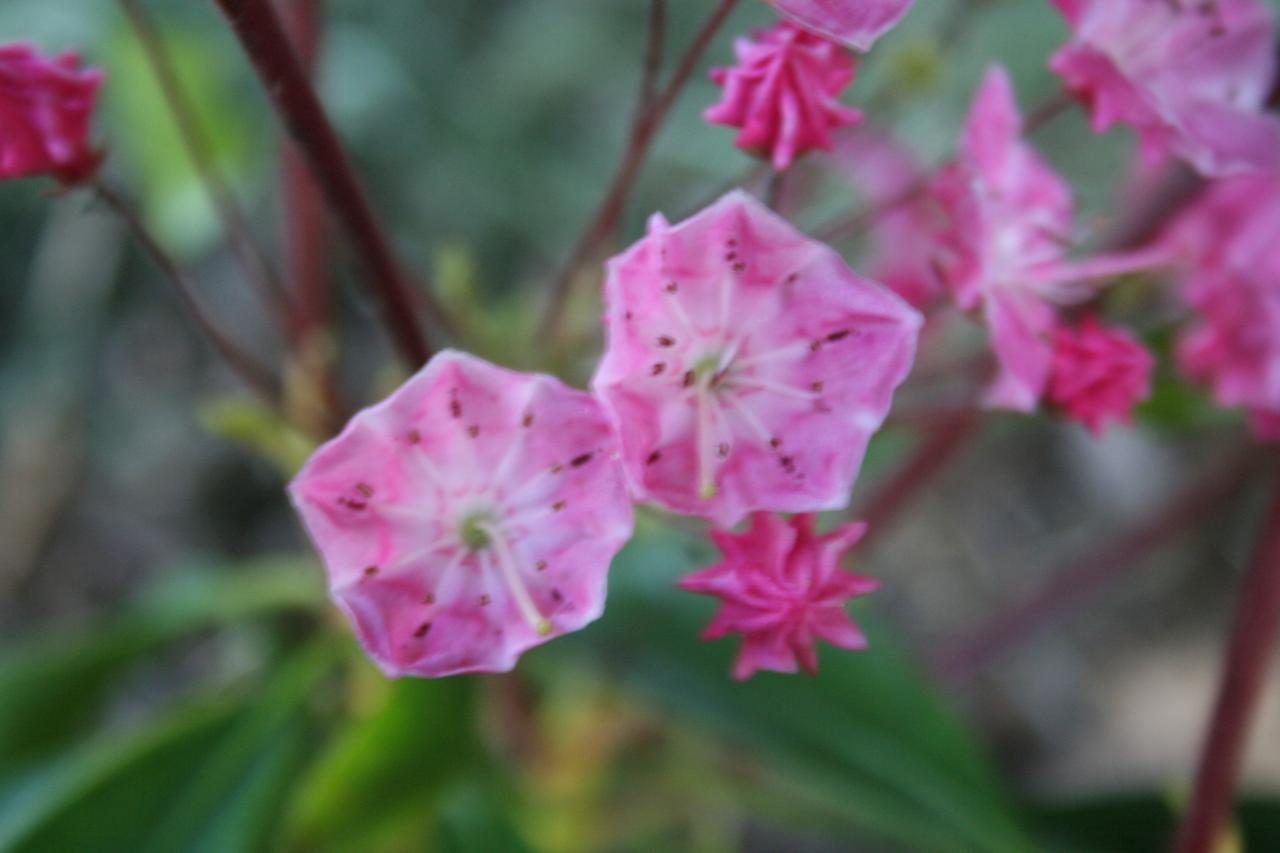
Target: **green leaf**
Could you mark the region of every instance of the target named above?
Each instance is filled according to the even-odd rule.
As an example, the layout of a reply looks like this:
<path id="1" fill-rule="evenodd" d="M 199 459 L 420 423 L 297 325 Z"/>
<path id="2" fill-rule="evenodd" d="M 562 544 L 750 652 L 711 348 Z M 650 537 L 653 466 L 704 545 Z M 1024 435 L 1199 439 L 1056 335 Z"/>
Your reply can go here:
<path id="1" fill-rule="evenodd" d="M 464 679 L 430 680 L 404 679 L 388 683 L 379 681 L 372 689 L 379 694 L 372 709 L 349 722 L 301 782 L 288 831 L 290 849 L 356 851 L 405 849 L 424 836 L 435 801 L 443 788 L 474 767 L 478 756 L 472 696 L 474 682 Z"/>
<path id="2" fill-rule="evenodd" d="M 762 673 L 741 684 L 729 678 L 730 661 L 736 650 L 733 640 L 703 643 L 697 638 L 715 606 L 709 600 L 679 592 L 672 584 L 679 575 L 712 559 L 686 539 L 642 533 L 620 554 L 611 573 L 610 607 L 604 619 L 582 634 L 579 643 L 607 659 L 628 686 L 637 685 L 675 715 L 700 725 L 707 734 L 746 751 L 773 773 L 786 776 L 809 802 L 777 802 L 792 814 L 804 805 L 810 818 L 861 830 L 926 851 L 1028 850 L 1014 810 L 970 733 L 882 627 L 864 610 L 857 615 L 872 644 L 863 654 L 825 649 L 817 678 Z"/>
<path id="3" fill-rule="evenodd" d="M 0 849 L 17 851 L 69 850 L 206 851 L 267 849 L 298 770 L 309 757 L 311 741 L 318 729 L 309 705 L 320 680 L 330 673 L 337 658 L 334 645 L 323 641 L 300 652 L 280 669 L 262 692 L 239 701 L 174 712 L 159 721 L 146 722 L 132 735 L 107 734 L 77 747 L 29 777 L 4 800 L 0 813 Z"/>
<path id="4" fill-rule="evenodd" d="M 445 805 L 440 826 L 440 850 L 444 853 L 489 853 L 494 850 L 509 853 L 526 853 L 531 849 L 518 834 L 510 819 L 511 809 L 493 780 L 476 780 L 472 783 L 458 787 Z"/>
<path id="5" fill-rule="evenodd" d="M 209 564 L 176 568 L 109 624 L 78 631 L 71 638 L 30 640 L 0 656 L 0 764 L 0 784 L 36 759 L 78 736 L 97 718 L 101 705 L 118 677 L 141 657 L 184 635 L 281 609 L 315 609 L 324 599 L 317 569 L 308 560 L 283 558 L 253 561 L 232 572 Z"/>

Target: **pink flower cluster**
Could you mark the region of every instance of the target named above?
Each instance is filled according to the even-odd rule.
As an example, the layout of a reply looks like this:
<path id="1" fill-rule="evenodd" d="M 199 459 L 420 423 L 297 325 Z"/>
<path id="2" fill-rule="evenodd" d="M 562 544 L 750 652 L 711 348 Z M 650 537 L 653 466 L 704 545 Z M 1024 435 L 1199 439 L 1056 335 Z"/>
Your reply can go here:
<path id="1" fill-rule="evenodd" d="M 74 184 L 88 179 L 97 168 L 101 155 L 89 142 L 90 123 L 103 73 L 94 69 L 81 70 L 77 53 L 68 52 L 53 58 L 44 58 L 29 44 L 0 45 L 0 180 L 39 174 L 52 175 L 64 184 Z"/>
<path id="2" fill-rule="evenodd" d="M 356 416 L 341 434 L 318 450 L 291 484 L 292 498 L 328 568 L 333 598 L 354 624 L 363 645 L 387 674 L 441 675 L 509 669 L 524 650 L 594 620 L 603 610 L 607 565 L 631 533 L 632 500 L 644 500 L 730 526 L 749 513 L 798 512 L 845 507 L 866 443 L 888 411 L 893 391 L 911 367 L 920 316 L 893 293 L 853 273 L 833 251 L 801 234 L 750 196 L 737 191 L 674 227 L 655 215 L 648 235 L 608 264 L 607 348 L 593 382 L 594 396 L 569 389 L 550 377 L 516 373 L 459 353 L 441 352 L 389 398 Z M 849 531 L 818 540 L 801 517 L 779 539 L 778 519 L 754 524 L 796 555 L 784 566 L 726 562 L 717 571 L 724 581 L 737 570 L 756 607 L 770 588 L 778 593 L 773 627 L 748 636 L 750 667 L 811 666 L 816 637 L 850 647 L 858 636 L 837 605 L 871 587 L 835 568 L 835 557 L 857 537 Z M 774 573 L 774 587 L 761 587 L 759 572 Z"/>

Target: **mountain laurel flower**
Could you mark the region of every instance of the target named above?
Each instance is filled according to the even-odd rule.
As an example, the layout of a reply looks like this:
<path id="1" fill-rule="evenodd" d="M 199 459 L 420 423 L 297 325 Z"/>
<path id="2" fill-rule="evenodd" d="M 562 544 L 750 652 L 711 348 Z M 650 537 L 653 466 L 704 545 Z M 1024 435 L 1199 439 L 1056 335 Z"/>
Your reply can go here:
<path id="1" fill-rule="evenodd" d="M 776 171 L 785 171 L 797 156 L 814 149 L 831 149 L 831 130 L 859 122 L 862 113 L 837 102 L 838 94 L 855 79 L 854 57 L 831 40 L 785 21 L 755 33 L 755 41 L 741 37 L 735 43 L 736 67 L 712 69 L 711 78 L 724 89 L 721 101 L 704 111 L 703 118 L 709 122 L 741 128 L 734 145 L 769 159 Z"/>
<path id="2" fill-rule="evenodd" d="M 964 131 L 956 159 L 931 182 L 928 196 L 938 212 L 928 264 L 962 310 L 982 312 L 998 366 L 997 377 L 985 396 L 987 406 L 1033 412 L 1044 393 L 1052 367 L 1052 336 L 1057 323 L 1057 306 L 1085 300 L 1093 292 L 1083 283 L 1150 267 L 1165 260 L 1168 251 L 1162 246 L 1075 261 L 1065 258 L 1073 237 L 1073 203 L 1069 186 L 1022 138 L 1022 121 L 1006 70 L 994 65 L 982 80 Z"/>
<path id="3" fill-rule="evenodd" d="M 1090 109 L 1094 129 L 1100 133 L 1119 121 L 1137 129 L 1142 149 L 1150 160 L 1173 153 L 1207 176 L 1280 169 L 1280 120 L 1265 113 L 1265 103 L 1275 76 L 1275 29 L 1272 11 L 1260 0 L 1053 0 L 1074 31 L 1074 37 L 1054 55 L 1050 64 L 1069 90 Z"/>
<path id="4" fill-rule="evenodd" d="M 97 69 L 81 69 L 78 55 L 71 51 L 52 58 L 43 57 L 33 46 L 26 44 L 0 45 L 0 180 L 35 175 L 50 175 L 67 185 L 83 182 L 94 174 L 102 155 L 89 144 L 90 124 L 103 74 Z"/>
<path id="5" fill-rule="evenodd" d="M 1149 396 L 1155 359 L 1127 330 L 1103 325 L 1090 314 L 1074 329 L 1062 326 L 1054 332 L 1052 369 L 1047 397 L 1069 417 L 1084 424 L 1095 436 L 1100 436 L 1109 421 L 1131 424 L 1134 407 Z"/>
<path id="6" fill-rule="evenodd" d="M 1259 438 L 1274 440 L 1280 420 L 1280 248 L 1275 235 L 1280 232 L 1280 177 L 1250 175 L 1214 181 L 1173 223 L 1161 239 L 1180 261 L 1180 294 L 1193 315 L 1178 337 L 1176 350 L 1181 371 L 1191 379 L 1206 383 L 1218 405 L 1244 407 Z"/>
<path id="7" fill-rule="evenodd" d="M 602 613 L 610 560 L 631 535 L 633 509 L 617 459 L 617 448 L 607 416 L 591 395 L 568 388 L 552 377 L 514 372 L 459 352 L 442 351 L 387 399 L 357 414 L 340 435 L 315 452 L 290 485 L 292 500 L 327 568 L 332 599 L 349 617 L 365 650 L 389 676 L 508 671 L 522 652 L 555 636 L 582 628 Z"/>
<path id="8" fill-rule="evenodd" d="M 858 51 L 868 51 L 878 38 L 899 22 L 911 7 L 913 0 L 770 0 L 777 10 L 801 24 Z"/>
<path id="9" fill-rule="evenodd" d="M 845 507 L 869 437 L 884 422 L 894 391 L 911 369 L 921 316 L 892 292 L 853 273 L 832 249 L 803 235 L 748 194 L 736 190 L 683 223 L 671 227 L 659 214 L 651 218 L 648 235 L 609 262 L 605 290 L 607 347 L 592 383 L 619 430 L 624 468 L 635 497 L 730 527 L 754 510 L 802 512 Z"/>
<path id="10" fill-rule="evenodd" d="M 741 650 L 733 668 L 733 677 L 742 681 L 761 669 L 793 674 L 800 666 L 811 675 L 816 674 L 818 665 L 815 643 L 820 639 L 843 649 L 866 649 L 867 641 L 845 610 L 848 599 L 875 591 L 879 581 L 847 572 L 839 566 L 840 557 L 862 537 L 866 524 L 852 523 L 823 536 L 815 535 L 811 515 L 796 515 L 788 521 L 770 513 L 756 513 L 748 530 L 738 534 L 712 530 L 711 535 L 723 554 L 724 561 L 683 578 L 678 584 L 685 590 L 717 597 L 723 602 L 702 637 L 710 641 L 734 632 L 743 635 Z"/>

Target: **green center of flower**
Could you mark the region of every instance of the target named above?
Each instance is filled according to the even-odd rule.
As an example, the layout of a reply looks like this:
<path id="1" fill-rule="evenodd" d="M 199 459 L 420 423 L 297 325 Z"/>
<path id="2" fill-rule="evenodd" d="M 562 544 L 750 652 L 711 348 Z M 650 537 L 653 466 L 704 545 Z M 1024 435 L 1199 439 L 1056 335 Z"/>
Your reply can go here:
<path id="1" fill-rule="evenodd" d="M 493 521 L 492 515 L 488 511 L 478 510 L 468 513 L 463 519 L 460 526 L 459 538 L 468 549 L 474 552 L 489 547 L 492 542 L 492 538 L 489 532 L 489 527 Z"/>

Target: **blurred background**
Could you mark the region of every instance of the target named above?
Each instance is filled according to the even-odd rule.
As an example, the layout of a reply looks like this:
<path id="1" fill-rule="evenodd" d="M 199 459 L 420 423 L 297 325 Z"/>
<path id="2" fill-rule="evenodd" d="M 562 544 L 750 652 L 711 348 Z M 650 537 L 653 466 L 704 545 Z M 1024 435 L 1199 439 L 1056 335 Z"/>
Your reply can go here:
<path id="1" fill-rule="evenodd" d="M 1137 425 L 1095 440 L 1076 424 L 992 414 L 944 453 L 946 464 L 850 563 L 884 585 L 853 609 L 872 639 L 867 653 L 823 649 L 819 677 L 759 675 L 742 685 L 727 677 L 737 641 L 700 642 L 714 602 L 674 590 L 673 580 L 714 558 L 698 527 L 647 510 L 613 570 L 607 614 L 589 629 L 530 652 L 512 675 L 387 682 L 365 658 L 325 600 L 322 574 L 284 497 L 283 484 L 314 439 L 254 399 L 210 347 L 162 275 L 94 196 L 36 180 L 0 185 L 0 850 L 967 851 L 1164 849 L 1188 788 L 1232 608 L 1265 497 L 1241 422 L 1165 375 Z M 643 47 L 647 4 L 638 0 L 327 0 L 322 7 L 316 83 L 401 258 L 429 275 L 471 350 L 514 368 L 554 370 L 581 387 L 598 352 L 598 264 L 583 271 L 570 312 L 571 347 L 553 355 L 533 329 L 550 282 L 600 195 L 624 144 Z M 73 47 L 108 73 L 98 123 L 107 180 L 134 199 L 151 230 L 190 274 L 210 315 L 265 362 L 300 369 L 235 258 L 134 31 L 117 4 L 90 0 L 6 0 L 0 7 L 0 42 L 30 39 L 51 53 Z M 1006 62 L 1028 112 L 1058 91 L 1044 62 L 1067 31 L 1047 1 L 924 0 L 866 59 L 845 99 L 931 164 L 948 154 L 985 64 Z M 285 234 L 278 126 L 242 53 L 212 3 L 148 3 L 146 7 L 174 59 L 216 163 L 269 254 L 283 264 Z M 659 138 L 622 219 L 621 243 L 637 238 L 650 211 L 681 218 L 736 182 L 761 190 L 752 160 L 731 147 L 732 131 L 699 120 L 718 92 L 700 67 Z M 404 376 L 337 236 L 322 243 L 337 393 L 357 407 L 378 398 Z M 1134 146 L 1124 131 L 1093 137 L 1080 111 L 1066 111 L 1035 133 L 1034 142 L 1072 181 L 1083 227 L 1100 235 L 1123 211 Z M 960 324 L 924 357 L 898 404 L 906 414 L 877 436 L 853 499 L 875 518 L 877 496 L 934 438 L 937 371 L 981 348 L 981 334 Z M 1271 678 L 1252 741 L 1236 837 L 1251 850 L 1280 850 L 1280 679 Z M 810 228 L 860 200 L 839 158 L 808 158 L 783 193 L 793 221 Z M 1167 346 L 1168 308 L 1156 282 L 1135 281 L 1115 297 L 1155 346 Z M 711 0 L 669 3 L 667 68 L 711 10 Z M 741 3 L 702 65 L 731 64 L 731 37 L 775 19 L 763 3 Z M 855 269 L 867 247 L 840 242 Z"/>

